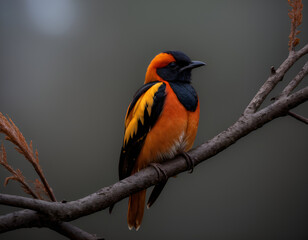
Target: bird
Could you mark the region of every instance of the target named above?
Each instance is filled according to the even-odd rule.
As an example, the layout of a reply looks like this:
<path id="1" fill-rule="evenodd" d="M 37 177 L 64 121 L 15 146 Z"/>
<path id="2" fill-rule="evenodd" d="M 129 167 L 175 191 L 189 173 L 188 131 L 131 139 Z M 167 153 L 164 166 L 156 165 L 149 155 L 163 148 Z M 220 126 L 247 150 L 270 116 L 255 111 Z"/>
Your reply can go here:
<path id="1" fill-rule="evenodd" d="M 197 93 L 191 84 L 191 71 L 192 69 L 206 65 L 203 61 L 193 61 L 181 51 L 166 51 L 160 53 L 153 58 L 148 67 L 146 72 L 144 84 L 135 94 L 126 112 L 124 136 L 121 150 L 118 170 L 120 180 L 130 176 L 148 166 L 152 165 L 156 168 L 163 162 L 176 156 L 176 155 L 185 153 L 192 148 L 196 136 L 199 120 L 200 106 Z M 128 226 L 130 230 L 134 228 L 138 230 L 141 224 L 144 212 L 146 196 L 146 189 L 129 196 L 127 219 Z M 150 196 L 147 204 L 148 208 L 153 204 L 161 192 L 167 182 L 167 179 L 155 186 Z"/>

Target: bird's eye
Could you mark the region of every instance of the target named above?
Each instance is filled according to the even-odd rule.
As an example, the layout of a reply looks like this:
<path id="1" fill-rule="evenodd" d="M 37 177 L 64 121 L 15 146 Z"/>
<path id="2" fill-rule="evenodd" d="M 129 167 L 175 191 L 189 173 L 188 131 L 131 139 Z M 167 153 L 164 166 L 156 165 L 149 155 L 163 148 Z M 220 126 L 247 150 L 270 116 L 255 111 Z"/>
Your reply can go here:
<path id="1" fill-rule="evenodd" d="M 170 68 L 172 69 L 176 69 L 177 68 L 177 64 L 175 62 L 171 62 L 169 65 Z"/>

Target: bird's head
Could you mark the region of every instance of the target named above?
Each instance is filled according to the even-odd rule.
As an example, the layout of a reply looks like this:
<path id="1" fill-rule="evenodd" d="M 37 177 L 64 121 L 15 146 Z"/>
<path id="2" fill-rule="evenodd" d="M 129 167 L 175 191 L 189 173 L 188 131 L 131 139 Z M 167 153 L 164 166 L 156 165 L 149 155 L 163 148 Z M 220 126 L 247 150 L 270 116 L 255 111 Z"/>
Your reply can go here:
<path id="1" fill-rule="evenodd" d="M 155 56 L 148 67 L 146 74 L 145 83 L 156 81 L 180 82 L 191 83 L 191 69 L 199 67 L 205 65 L 205 63 L 200 61 L 191 61 L 191 59 L 183 53 L 179 51 L 166 51 Z"/>

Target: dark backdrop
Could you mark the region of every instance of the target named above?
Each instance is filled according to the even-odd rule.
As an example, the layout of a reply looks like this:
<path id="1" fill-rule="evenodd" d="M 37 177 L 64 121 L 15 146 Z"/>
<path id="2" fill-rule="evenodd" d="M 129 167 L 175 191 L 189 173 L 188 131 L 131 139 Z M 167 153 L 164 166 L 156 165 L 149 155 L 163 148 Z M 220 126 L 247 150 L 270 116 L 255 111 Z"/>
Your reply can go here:
<path id="1" fill-rule="evenodd" d="M 207 62 L 207 67 L 193 71 L 193 84 L 198 92 L 201 104 L 200 124 L 195 146 L 199 145 L 225 129 L 237 119 L 269 74 L 271 65 L 278 67 L 288 54 L 287 45 L 290 26 L 287 1 L 97 1 L 41 0 L 13 1 L 0 1 L 0 111 L 10 116 L 21 130 L 28 141 L 32 139 L 35 146 L 38 150 L 42 167 L 58 199 L 75 200 L 117 181 L 117 167 L 123 134 L 123 123 L 126 109 L 136 90 L 143 84 L 146 68 L 150 61 L 157 53 L 167 50 L 181 50 L 193 59 Z M 308 239 L 308 227 L 307 126 L 289 117 L 275 120 L 244 138 L 223 152 L 197 167 L 192 175 L 185 173 L 169 181 L 163 193 L 152 209 L 146 210 L 142 226 L 138 232 L 128 230 L 126 222 L 127 198 L 117 204 L 111 217 L 106 210 L 74 221 L 77 226 L 110 239 Z M 49 229 L 23 229 L 1 235 L 2 239 L 65 239 Z M 21 168 L 28 178 L 35 178 L 29 163 L 12 150 L 12 144 L 5 143 L 10 163 L 17 168 Z M 0 167 L 0 192 L 24 195 L 17 184 L 12 182 L 5 189 L 2 183 L 9 174 Z M 304 0 L 305 8 L 300 37 L 302 44 L 308 42 L 308 5 Z M 301 61 L 287 75 L 270 97 L 274 97 L 305 62 Z M 308 105 L 304 104 L 293 111 L 308 116 Z M 0 207 L 0 214 L 11 212 L 12 208 Z M 307 84 L 307 78 L 300 86 Z"/>

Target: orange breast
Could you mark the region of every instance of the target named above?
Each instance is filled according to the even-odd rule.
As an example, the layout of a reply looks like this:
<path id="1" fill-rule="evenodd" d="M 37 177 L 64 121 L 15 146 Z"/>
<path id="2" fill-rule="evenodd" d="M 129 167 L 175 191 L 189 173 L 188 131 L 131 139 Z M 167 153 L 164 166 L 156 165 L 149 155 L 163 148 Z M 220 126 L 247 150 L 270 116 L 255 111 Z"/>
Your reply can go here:
<path id="1" fill-rule="evenodd" d="M 189 150 L 192 147 L 197 131 L 199 116 L 199 103 L 195 112 L 190 112 L 186 110 L 184 106 L 180 103 L 175 94 L 172 90 L 169 84 L 166 82 L 166 96 L 164 108 L 159 118 L 154 126 L 147 135 L 144 144 L 137 160 L 135 171 L 137 171 L 145 167 L 152 162 L 160 162 L 173 157 L 180 152 Z"/>

